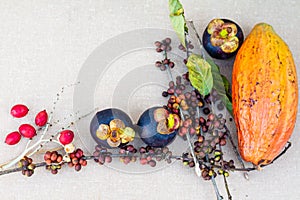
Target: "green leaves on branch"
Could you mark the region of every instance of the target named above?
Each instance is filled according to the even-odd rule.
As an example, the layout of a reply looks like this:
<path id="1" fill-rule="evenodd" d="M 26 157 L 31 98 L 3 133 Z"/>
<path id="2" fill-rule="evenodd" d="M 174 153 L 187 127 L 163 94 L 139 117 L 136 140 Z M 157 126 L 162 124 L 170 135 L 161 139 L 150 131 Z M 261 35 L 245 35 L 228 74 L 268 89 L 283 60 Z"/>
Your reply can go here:
<path id="1" fill-rule="evenodd" d="M 180 40 L 181 44 L 185 47 L 185 31 L 187 31 L 187 28 L 184 15 L 184 10 L 179 0 L 169 0 L 169 7 L 170 15 L 169 15 L 173 28 L 177 34 Z"/>
<path id="2" fill-rule="evenodd" d="M 229 92 L 230 87 L 230 83 L 228 81 L 225 76 L 221 75 L 219 68 L 211 59 L 204 60 L 202 56 L 194 54 L 191 54 L 188 59 L 188 61 L 186 65 L 188 69 L 189 73 L 189 78 L 193 87 L 198 90 L 200 94 L 204 96 L 209 94 L 213 88 L 215 89 L 221 98 L 222 101 L 231 115 L 233 114 L 231 99 L 231 96 Z"/>
<path id="3" fill-rule="evenodd" d="M 188 69 L 189 73 L 189 78 L 193 87 L 198 90 L 200 94 L 204 96 L 209 94 L 210 93 L 213 86 L 213 78 L 210 64 L 199 55 L 193 54 L 191 54 L 188 59 L 188 61 L 186 65 Z"/>
<path id="4" fill-rule="evenodd" d="M 225 76 L 221 75 L 220 72 L 219 67 L 215 64 L 213 60 L 209 59 L 207 59 L 207 61 L 210 65 L 211 67 L 211 71 L 213 78 L 213 87 L 217 92 L 219 96 L 220 96 L 223 103 L 227 109 L 229 113 L 233 116 L 233 110 L 231 100 L 231 96 L 229 92 L 230 85 L 228 81 Z"/>
<path id="5" fill-rule="evenodd" d="M 230 102 L 232 102 L 232 97 L 230 91 L 231 86 L 227 78 L 223 75 L 221 75 L 225 89 L 227 97 L 229 98 Z"/>
<path id="6" fill-rule="evenodd" d="M 204 96 L 209 94 L 213 88 L 216 90 L 220 96 L 223 103 L 232 116 L 233 112 L 230 92 L 229 94 L 230 85 L 228 81 L 225 76 L 221 75 L 220 72 L 219 67 L 215 64 L 213 60 L 209 59 L 204 60 L 202 56 L 194 54 L 191 54 L 188 59 L 188 61 L 186 65 L 188 69 L 189 73 L 189 78 L 193 87 L 198 90 L 200 94 Z M 177 34 L 182 45 L 186 48 L 186 34 L 188 31 L 184 15 L 184 10 L 179 0 L 169 0 L 169 4 L 170 18 L 173 28 Z"/>

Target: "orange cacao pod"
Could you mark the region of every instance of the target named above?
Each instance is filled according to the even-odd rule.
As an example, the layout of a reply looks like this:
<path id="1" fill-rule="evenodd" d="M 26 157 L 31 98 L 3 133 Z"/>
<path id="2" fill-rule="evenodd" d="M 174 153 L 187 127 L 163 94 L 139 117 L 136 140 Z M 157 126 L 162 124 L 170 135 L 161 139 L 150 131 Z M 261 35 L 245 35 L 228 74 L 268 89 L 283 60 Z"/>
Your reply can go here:
<path id="1" fill-rule="evenodd" d="M 291 135 L 293 131 L 296 119 L 298 100 L 298 86 L 296 69 L 292 55 L 286 43 L 276 34 L 271 26 L 265 23 L 260 23 L 254 27 L 244 42 L 237 54 L 234 64 L 232 78 L 232 89 L 233 111 L 238 133 L 238 143 L 240 154 L 245 161 L 251 162 L 255 165 L 262 165 L 269 164 L 281 152 Z"/>

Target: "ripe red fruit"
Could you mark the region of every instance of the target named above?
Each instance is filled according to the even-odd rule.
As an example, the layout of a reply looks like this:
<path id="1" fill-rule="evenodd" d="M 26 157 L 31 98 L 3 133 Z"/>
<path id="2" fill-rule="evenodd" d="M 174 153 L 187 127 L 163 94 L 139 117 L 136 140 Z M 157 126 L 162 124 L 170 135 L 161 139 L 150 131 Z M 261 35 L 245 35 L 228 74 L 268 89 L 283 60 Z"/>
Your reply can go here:
<path id="1" fill-rule="evenodd" d="M 5 141 L 6 144 L 10 145 L 14 145 L 18 143 L 21 139 L 21 136 L 19 132 L 15 131 L 16 132 L 12 132 L 7 135 Z"/>
<path id="2" fill-rule="evenodd" d="M 48 119 L 48 115 L 46 111 L 47 110 L 42 110 L 44 111 L 40 111 L 36 116 L 35 119 L 35 123 L 36 125 L 41 127 L 45 125 L 47 123 Z"/>
<path id="3" fill-rule="evenodd" d="M 75 153 L 75 155 L 78 159 L 82 157 L 83 155 L 83 151 L 81 149 L 77 149 Z"/>
<path id="4" fill-rule="evenodd" d="M 20 104 L 16 104 L 18 105 L 14 105 L 11 109 L 11 115 L 16 118 L 21 118 L 27 115 L 27 114 L 29 110 L 27 107 L 27 106 Z"/>
<path id="5" fill-rule="evenodd" d="M 36 131 L 34 127 L 32 125 L 28 124 L 22 124 L 19 128 L 19 130 L 20 134 L 26 138 L 32 138 L 36 135 Z"/>
<path id="6" fill-rule="evenodd" d="M 73 131 L 69 130 L 65 130 L 61 132 L 59 136 L 59 140 L 61 144 L 65 145 L 69 144 L 73 141 L 74 135 Z"/>

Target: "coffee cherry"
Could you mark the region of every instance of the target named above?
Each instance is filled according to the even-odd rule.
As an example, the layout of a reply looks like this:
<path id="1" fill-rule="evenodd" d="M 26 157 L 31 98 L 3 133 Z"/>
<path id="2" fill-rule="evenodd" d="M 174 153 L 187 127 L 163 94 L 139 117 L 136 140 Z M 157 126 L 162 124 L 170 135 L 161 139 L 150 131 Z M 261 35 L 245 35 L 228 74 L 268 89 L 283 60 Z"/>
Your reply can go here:
<path id="1" fill-rule="evenodd" d="M 67 163 L 70 168 L 74 167 L 73 163 L 71 162 L 69 162 Z"/>
<path id="2" fill-rule="evenodd" d="M 79 161 L 77 157 L 73 157 L 75 158 L 71 158 L 73 159 L 71 160 L 73 165 L 75 165 L 79 163 Z"/>
<path id="3" fill-rule="evenodd" d="M 75 170 L 78 171 L 82 170 L 81 169 L 81 164 L 76 164 L 75 166 Z"/>
<path id="4" fill-rule="evenodd" d="M 157 49 L 156 47 L 156 52 L 158 52 L 159 53 L 163 51 L 159 46 Z"/>
<path id="5" fill-rule="evenodd" d="M 203 171 L 202 169 L 202 174 L 201 175 L 204 180 L 210 180 L 211 178 L 211 176 L 209 174 L 209 170 L 208 169 L 204 169 Z"/>
<path id="6" fill-rule="evenodd" d="M 71 158 L 70 162 L 68 162 L 68 166 L 71 167 L 75 167 L 73 168 L 77 171 L 80 171 L 82 167 L 87 165 L 87 160 L 86 162 L 85 157 L 82 150 L 80 149 L 76 149 L 74 152 L 69 154 L 70 159 Z M 99 154 L 99 157 L 95 157 L 95 159 L 93 159 L 99 163 L 99 164 L 103 165 L 104 163 L 104 156 L 101 154 Z M 95 151 L 99 151 L 101 149 L 99 149 Z"/>
<path id="7" fill-rule="evenodd" d="M 162 94 L 163 97 L 167 97 L 169 95 L 167 91 L 163 91 Z"/>
<path id="8" fill-rule="evenodd" d="M 36 135 L 36 131 L 34 127 L 32 125 L 28 124 L 22 124 L 19 128 L 19 130 L 20 134 L 26 138 L 32 138 Z"/>
<path id="9" fill-rule="evenodd" d="M 178 47 L 178 49 L 183 51 L 184 49 L 185 51 L 185 48 L 181 43 Z"/>
<path id="10" fill-rule="evenodd" d="M 161 48 L 163 51 L 167 49 L 167 46 L 163 44 L 162 43 Z"/>
<path id="11" fill-rule="evenodd" d="M 11 109 L 11 112 L 10 112 L 13 117 L 17 118 L 21 118 L 27 115 L 27 114 L 29 110 L 30 109 L 26 108 L 28 107 L 22 104 L 16 104 L 18 105 L 14 105 Z"/>
<path id="12" fill-rule="evenodd" d="M 58 155 L 56 161 L 57 162 L 59 163 L 62 162 L 63 158 L 62 155 Z"/>
<path id="13" fill-rule="evenodd" d="M 77 149 L 75 152 L 75 155 L 78 159 L 82 157 L 83 155 L 83 151 L 81 149 Z"/>
<path id="14" fill-rule="evenodd" d="M 119 153 L 125 155 L 120 157 L 120 161 L 127 165 L 128 164 L 131 162 L 135 162 L 136 161 L 136 157 L 132 154 L 134 154 L 138 151 L 137 150 L 133 145 L 125 145 L 127 146 L 123 146 L 119 151 Z M 108 161 L 111 162 L 111 158 L 108 158 Z M 109 156 L 111 157 L 110 154 Z"/>
<path id="15" fill-rule="evenodd" d="M 219 162 L 221 160 L 221 156 L 215 156 L 214 160 L 215 162 Z"/>
<path id="16" fill-rule="evenodd" d="M 195 166 L 195 165 L 194 161 L 190 161 L 188 164 L 190 168 L 196 167 Z"/>
<path id="17" fill-rule="evenodd" d="M 18 143 L 21 139 L 21 136 L 19 132 L 15 131 L 16 132 L 12 132 L 7 135 L 5 141 L 6 144 L 10 145 L 14 145 Z"/>
<path id="18" fill-rule="evenodd" d="M 153 44 L 155 44 L 155 46 L 160 48 L 162 44 L 161 42 L 157 41 Z"/>
<path id="19" fill-rule="evenodd" d="M 174 62 L 170 62 L 168 65 L 171 69 L 174 68 L 175 65 Z"/>
<path id="20" fill-rule="evenodd" d="M 205 134 L 208 130 L 208 127 L 204 125 L 202 126 L 202 130 Z"/>
<path id="21" fill-rule="evenodd" d="M 217 105 L 218 110 L 223 110 L 224 108 L 224 104 L 221 102 L 218 104 Z"/>
<path id="22" fill-rule="evenodd" d="M 210 113 L 210 109 L 208 107 L 204 107 L 206 108 L 203 108 L 203 112 L 206 116 L 207 115 Z"/>
<path id="23" fill-rule="evenodd" d="M 141 154 L 146 153 L 146 148 L 144 147 L 140 147 L 139 151 Z"/>
<path id="24" fill-rule="evenodd" d="M 226 144 L 226 139 L 225 138 L 221 138 L 219 143 L 221 146 L 225 146 Z"/>
<path id="25" fill-rule="evenodd" d="M 57 152 L 52 152 L 51 155 L 50 160 L 53 162 L 55 162 L 57 158 L 58 157 Z"/>
<path id="26" fill-rule="evenodd" d="M 156 67 L 160 67 L 162 64 L 162 62 L 160 61 L 156 61 L 155 64 Z"/>
<path id="27" fill-rule="evenodd" d="M 42 110 L 44 111 L 40 111 L 36 116 L 35 119 L 35 123 L 36 125 L 41 127 L 45 125 L 47 123 L 48 119 L 48 115 L 46 111 L 47 110 Z"/>
<path id="28" fill-rule="evenodd" d="M 224 127 L 221 127 L 221 124 L 219 120 L 215 120 L 213 123 L 214 128 L 221 129 Z"/>
<path id="29" fill-rule="evenodd" d="M 26 155 L 24 158 L 20 160 L 18 164 L 21 169 L 22 167 L 22 174 L 28 177 L 32 176 L 34 173 L 34 169 L 36 168 L 35 164 L 32 163 L 32 159 L 27 157 Z"/>
<path id="30" fill-rule="evenodd" d="M 196 146 L 194 149 L 195 153 L 199 153 L 200 152 L 202 148 L 200 146 Z"/>
<path id="31" fill-rule="evenodd" d="M 148 163 L 151 167 L 155 167 L 156 165 L 156 161 L 155 160 L 152 160 L 148 161 Z"/>
<path id="32" fill-rule="evenodd" d="M 205 118 L 201 117 L 199 119 L 199 125 L 205 125 L 206 123 L 206 122 Z"/>
<path id="33" fill-rule="evenodd" d="M 57 174 L 58 172 L 59 169 L 60 171 L 62 164 L 63 166 L 62 160 L 63 162 L 63 156 L 56 151 L 51 151 L 53 152 L 47 151 L 44 155 L 44 159 L 46 164 L 45 168 L 51 172 L 53 174 Z"/>
<path id="34" fill-rule="evenodd" d="M 174 88 L 169 88 L 167 91 L 169 95 L 173 95 L 175 91 Z"/>
<path id="35" fill-rule="evenodd" d="M 146 165 L 148 162 L 149 161 L 145 158 L 141 158 L 140 161 L 141 166 L 142 165 Z"/>
<path id="36" fill-rule="evenodd" d="M 51 153 L 52 152 L 48 151 L 44 154 L 44 158 L 45 162 L 46 160 L 51 158 Z"/>
<path id="37" fill-rule="evenodd" d="M 165 58 L 162 62 L 164 64 L 169 64 L 170 60 L 170 59 Z"/>
<path id="38" fill-rule="evenodd" d="M 111 163 L 112 161 L 112 157 L 110 156 L 106 156 L 105 159 L 106 164 L 107 163 Z"/>
<path id="39" fill-rule="evenodd" d="M 123 161 L 124 164 L 126 165 L 130 163 L 131 159 L 132 158 L 125 156 L 127 157 L 125 157 L 122 159 L 120 160 Z"/>
<path id="40" fill-rule="evenodd" d="M 215 119 L 215 115 L 212 113 L 211 112 L 208 116 L 208 120 L 213 121 Z"/>
<path id="41" fill-rule="evenodd" d="M 164 40 L 167 45 L 171 44 L 171 38 L 167 38 Z"/>
<path id="42" fill-rule="evenodd" d="M 165 71 L 166 70 L 166 66 L 165 65 L 161 65 L 160 68 L 161 71 Z"/>

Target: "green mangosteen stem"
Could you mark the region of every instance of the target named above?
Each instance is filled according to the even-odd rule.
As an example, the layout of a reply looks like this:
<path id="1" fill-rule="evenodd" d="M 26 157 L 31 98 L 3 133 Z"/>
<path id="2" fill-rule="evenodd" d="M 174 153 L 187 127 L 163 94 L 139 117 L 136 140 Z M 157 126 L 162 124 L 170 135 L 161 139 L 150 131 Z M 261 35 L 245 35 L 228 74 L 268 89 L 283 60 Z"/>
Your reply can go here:
<path id="1" fill-rule="evenodd" d="M 221 37 L 222 38 L 226 38 L 228 35 L 228 33 L 226 29 L 222 29 L 219 33 L 219 34 Z"/>

